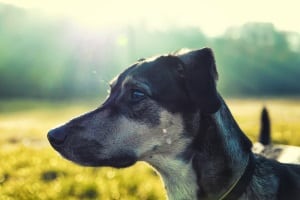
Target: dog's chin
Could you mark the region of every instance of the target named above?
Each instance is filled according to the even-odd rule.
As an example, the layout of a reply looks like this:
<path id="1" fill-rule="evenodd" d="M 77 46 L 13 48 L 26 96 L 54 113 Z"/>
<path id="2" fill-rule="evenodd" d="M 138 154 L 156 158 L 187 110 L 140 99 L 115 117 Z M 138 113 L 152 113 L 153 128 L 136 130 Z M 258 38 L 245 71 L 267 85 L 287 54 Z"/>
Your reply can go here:
<path id="1" fill-rule="evenodd" d="M 105 167 L 124 168 L 129 167 L 133 165 L 137 162 L 137 157 L 133 155 L 135 154 L 129 153 L 125 154 L 111 157 L 111 158 L 104 159 L 100 159 L 96 157 L 78 154 L 75 156 L 69 156 L 63 153 L 61 153 L 62 156 L 67 159 L 77 164 L 82 166 L 93 167 Z"/>
<path id="2" fill-rule="evenodd" d="M 82 166 L 93 167 L 109 167 L 120 168 L 124 168 L 129 167 L 135 164 L 138 161 L 135 159 L 131 159 L 121 160 L 113 158 L 112 159 L 96 160 L 92 161 L 78 160 L 70 160 L 73 162 Z"/>

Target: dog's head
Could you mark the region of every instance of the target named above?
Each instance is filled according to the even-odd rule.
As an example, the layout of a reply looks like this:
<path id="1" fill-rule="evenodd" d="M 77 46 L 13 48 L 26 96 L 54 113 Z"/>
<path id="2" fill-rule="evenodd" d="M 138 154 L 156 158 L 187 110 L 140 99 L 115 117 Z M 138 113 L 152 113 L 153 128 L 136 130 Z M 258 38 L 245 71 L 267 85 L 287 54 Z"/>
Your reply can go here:
<path id="1" fill-rule="evenodd" d="M 154 162 L 160 157 L 175 156 L 184 151 L 192 142 L 195 133 L 199 127 L 199 112 L 206 114 L 217 112 L 221 103 L 216 90 L 215 82 L 217 78 L 217 72 L 212 51 L 207 48 L 198 50 L 183 52 L 147 59 L 140 60 L 122 73 L 111 82 L 111 90 L 109 96 L 100 108 L 74 119 L 62 126 L 52 130 L 48 134 L 48 138 L 52 146 L 66 158 L 79 164 L 90 166 L 102 166 L 127 167 L 139 160 Z"/>

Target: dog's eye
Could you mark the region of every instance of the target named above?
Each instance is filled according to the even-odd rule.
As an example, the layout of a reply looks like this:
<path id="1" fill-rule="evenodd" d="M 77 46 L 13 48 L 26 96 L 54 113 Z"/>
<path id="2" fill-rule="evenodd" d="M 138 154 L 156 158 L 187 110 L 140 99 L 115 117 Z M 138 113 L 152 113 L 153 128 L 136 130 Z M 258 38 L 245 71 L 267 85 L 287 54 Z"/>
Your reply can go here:
<path id="1" fill-rule="evenodd" d="M 145 93 L 142 92 L 138 90 L 133 90 L 131 94 L 131 100 L 134 102 L 138 102 L 142 100 L 146 97 Z"/>

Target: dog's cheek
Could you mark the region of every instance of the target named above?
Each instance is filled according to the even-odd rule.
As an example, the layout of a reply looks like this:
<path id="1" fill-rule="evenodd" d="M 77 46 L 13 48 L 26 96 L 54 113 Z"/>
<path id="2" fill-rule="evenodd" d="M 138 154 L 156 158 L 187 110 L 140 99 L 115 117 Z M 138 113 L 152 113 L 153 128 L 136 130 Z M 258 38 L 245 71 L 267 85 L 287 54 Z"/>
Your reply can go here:
<path id="1" fill-rule="evenodd" d="M 151 158 L 156 155 L 168 154 L 166 155 L 176 154 L 184 149 L 188 142 L 187 138 L 183 135 L 184 129 L 183 120 L 181 115 L 168 112 L 168 111 L 161 109 L 162 110 L 159 115 L 160 117 L 160 124 L 147 130 L 147 134 L 144 134 L 143 139 L 140 144 L 140 154 L 143 160 L 147 160 Z"/>
<path id="2" fill-rule="evenodd" d="M 131 105 L 130 108 L 130 112 L 123 114 L 127 117 L 131 119 L 135 122 L 142 124 L 146 124 L 147 126 L 152 127 L 159 125 L 160 121 L 160 117 L 159 113 L 161 112 L 161 109 L 159 105 L 153 100 L 149 99 L 146 99 L 136 104 Z"/>
<path id="3" fill-rule="evenodd" d="M 125 144 L 130 144 L 133 146 L 138 146 L 143 140 L 147 140 L 147 139 L 151 134 L 150 135 L 152 128 L 152 124 L 143 123 L 139 121 L 135 121 L 130 119 L 124 118 L 120 121 L 120 126 L 119 128 L 122 140 Z"/>
<path id="4" fill-rule="evenodd" d="M 119 122 L 118 131 L 119 129 L 118 133 L 115 133 L 114 137 L 118 147 L 118 151 L 127 151 L 128 149 L 133 150 L 137 156 L 138 157 L 144 153 L 152 149 L 153 147 L 161 144 L 160 139 L 162 135 L 162 130 L 155 127 L 153 127 L 139 121 L 134 121 L 134 120 L 123 117 Z"/>
<path id="5" fill-rule="evenodd" d="M 139 144 L 140 144 L 146 129 L 147 129 L 146 125 L 144 125 L 140 123 L 134 122 L 134 121 L 123 116 L 120 116 L 119 118 L 115 120 L 113 126 L 110 130 L 106 130 L 107 133 L 101 137 L 98 138 L 104 146 L 102 152 L 102 156 L 105 156 L 105 158 L 108 158 L 123 152 L 131 151 L 137 152 L 138 150 Z"/>

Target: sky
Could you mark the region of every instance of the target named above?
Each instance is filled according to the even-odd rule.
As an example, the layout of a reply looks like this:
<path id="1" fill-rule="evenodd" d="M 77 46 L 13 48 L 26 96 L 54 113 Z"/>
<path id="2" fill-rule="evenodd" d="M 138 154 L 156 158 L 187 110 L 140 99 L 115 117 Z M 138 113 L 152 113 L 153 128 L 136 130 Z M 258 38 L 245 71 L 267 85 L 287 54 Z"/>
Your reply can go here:
<path id="1" fill-rule="evenodd" d="M 169 0 L 109 0 L 105 1 L 101 0 L 0 0 L 0 2 L 26 8 L 50 16 L 66 17 L 88 27 L 93 28 L 115 25 L 146 22 L 152 28 L 163 29 L 167 26 L 195 26 L 200 27 L 203 32 L 211 36 L 222 34 L 228 27 L 241 25 L 247 22 L 272 22 L 278 30 L 300 32 L 300 14 L 299 10 L 300 4 L 299 0 L 227 0 L 185 0 L 183 1 Z"/>

